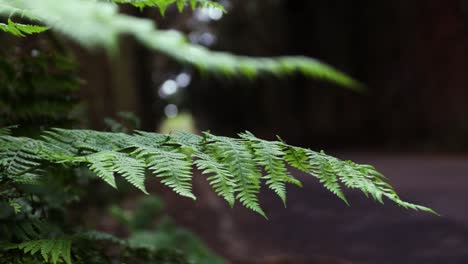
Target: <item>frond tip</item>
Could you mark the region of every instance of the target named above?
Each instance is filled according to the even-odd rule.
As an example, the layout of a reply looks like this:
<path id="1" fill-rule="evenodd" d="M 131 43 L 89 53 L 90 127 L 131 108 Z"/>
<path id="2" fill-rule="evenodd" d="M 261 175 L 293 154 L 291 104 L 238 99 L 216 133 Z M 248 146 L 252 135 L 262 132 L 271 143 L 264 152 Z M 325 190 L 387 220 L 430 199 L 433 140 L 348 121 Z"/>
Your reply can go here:
<path id="1" fill-rule="evenodd" d="M 266 217 L 266 212 L 261 208 L 258 196 L 263 182 L 286 204 L 286 190 L 288 183 L 302 187 L 302 183 L 288 172 L 287 166 L 296 168 L 318 179 L 324 187 L 348 204 L 343 188 L 357 189 L 380 203 L 387 199 L 404 208 L 423 211 L 436 214 L 432 209 L 402 201 L 383 175 L 376 171 L 374 167 L 340 160 L 327 154 L 289 145 L 281 141 L 267 141 L 256 137 L 248 132 L 240 134 L 240 138 L 232 138 L 217 136 L 205 132 L 202 136 L 180 133 L 165 135 L 156 133 L 138 132 L 132 135 L 117 133 L 109 133 L 86 130 L 74 130 L 54 129 L 44 133 L 42 140 L 0 135 L 0 175 L 4 175 L 19 183 L 28 175 L 33 175 L 47 166 L 62 164 L 73 166 L 85 165 L 101 179 L 111 186 L 116 188 L 115 177 L 120 176 L 146 194 L 145 183 L 146 171 L 152 172 L 165 185 L 181 196 L 196 199 L 192 189 L 193 166 L 198 169 L 219 196 L 225 199 L 230 206 L 234 206 L 236 201 L 248 208 Z"/>

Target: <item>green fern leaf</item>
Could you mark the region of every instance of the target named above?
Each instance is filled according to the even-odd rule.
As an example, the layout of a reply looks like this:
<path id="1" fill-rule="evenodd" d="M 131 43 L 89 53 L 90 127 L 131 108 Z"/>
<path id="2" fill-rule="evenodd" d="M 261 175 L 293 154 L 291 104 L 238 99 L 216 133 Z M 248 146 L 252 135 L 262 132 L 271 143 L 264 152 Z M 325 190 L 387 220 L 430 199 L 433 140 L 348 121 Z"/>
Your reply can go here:
<path id="1" fill-rule="evenodd" d="M 165 16 L 164 15 L 168 6 L 176 2 L 176 0 L 114 0 L 114 2 L 124 4 L 129 4 L 141 9 L 142 9 L 146 7 L 158 7 L 160 11 L 161 15 Z M 177 0 L 177 6 L 179 7 L 180 3 L 179 5 L 180 0 Z"/>
<path id="2" fill-rule="evenodd" d="M 71 240 L 66 238 L 61 239 L 51 239 L 33 240 L 24 242 L 17 245 L 17 248 L 23 250 L 24 253 L 28 253 L 33 255 L 40 252 L 46 263 L 51 263 L 55 264 L 63 261 L 68 264 L 72 264 L 71 257 Z"/>
<path id="3" fill-rule="evenodd" d="M 8 19 L 8 24 L 0 23 L 0 30 L 18 37 L 24 37 L 27 35 L 35 34 L 37 33 L 41 33 L 47 30 L 48 28 L 43 26 L 35 25 L 22 24 L 13 22 L 11 19 Z"/>
<path id="4" fill-rule="evenodd" d="M 129 4 L 141 9 L 147 7 L 155 7 L 159 8 L 161 15 L 164 15 L 167 8 L 171 5 L 175 3 L 179 12 L 182 12 L 187 4 L 189 3 L 193 10 L 198 6 L 206 8 L 217 8 L 225 12 L 227 12 L 222 5 L 216 2 L 209 0 L 113 0 L 114 2 L 122 4 Z"/>
<path id="5" fill-rule="evenodd" d="M 258 213 L 267 218 L 265 213 L 260 206 L 257 196 L 260 190 L 260 180 L 261 176 L 254 162 L 254 158 L 247 146 L 240 142 L 228 138 L 216 136 L 206 133 L 205 134 L 208 138 L 208 142 L 213 141 L 212 145 L 216 152 L 216 155 L 219 155 L 223 163 L 227 164 L 229 171 L 234 177 L 236 195 L 236 199 L 240 201 L 244 206 Z"/>
<path id="6" fill-rule="evenodd" d="M 214 189 L 217 194 L 225 199 L 232 208 L 235 202 L 235 189 L 236 185 L 234 180 L 234 176 L 230 173 L 228 168 L 221 162 L 219 162 L 216 158 L 209 155 L 203 154 L 196 154 L 197 160 L 194 161 L 194 163 L 199 170 L 204 174 L 211 175 L 207 179 L 209 183 Z"/>
<path id="7" fill-rule="evenodd" d="M 286 146 L 284 152 L 285 150 L 285 154 L 284 158 L 288 163 L 288 164 L 297 169 L 304 172 L 308 173 L 310 170 L 310 166 L 309 159 L 308 157 L 305 149 Z"/>
<path id="8" fill-rule="evenodd" d="M 117 188 L 114 175 L 113 168 L 113 164 L 114 164 L 113 160 L 115 156 L 109 153 L 105 152 L 94 154 L 87 157 L 89 163 L 89 169 L 95 173 L 99 177 L 114 188 Z"/>
<path id="9" fill-rule="evenodd" d="M 196 7 L 197 5 L 197 3 L 199 1 L 195 0 L 190 0 L 190 4 L 193 11 Z"/>
<path id="10" fill-rule="evenodd" d="M 146 194 L 148 194 L 145 187 L 144 183 L 145 179 L 145 163 L 138 159 L 121 154 L 114 157 L 113 161 L 113 170 L 118 173 L 122 175 L 125 179 L 133 185 L 141 190 Z"/>
<path id="11" fill-rule="evenodd" d="M 145 178 L 145 163 L 141 160 L 130 157 L 120 153 L 108 151 L 104 151 L 88 155 L 85 159 L 89 164 L 89 168 L 105 181 L 113 187 L 116 188 L 114 173 L 118 173 L 130 183 L 147 194 L 147 192 L 144 184 Z"/>
<path id="12" fill-rule="evenodd" d="M 55 164 L 74 166 L 85 164 L 99 177 L 115 188 L 115 173 L 120 174 L 129 182 L 146 193 L 145 184 L 145 170 L 148 169 L 178 194 L 195 199 L 192 189 L 192 165 L 198 168 L 208 179 L 215 192 L 233 206 L 236 200 L 246 207 L 264 216 L 258 197 L 261 187 L 261 179 L 285 202 L 286 198 L 286 184 L 290 183 L 302 186 L 300 182 L 289 174 L 286 163 L 317 178 L 323 186 L 348 203 L 341 188 L 345 187 L 359 190 L 381 203 L 388 199 L 405 208 L 435 213 L 429 208 L 402 201 L 383 175 L 377 172 L 373 166 L 356 164 L 350 161 L 343 161 L 322 152 L 314 152 L 308 149 L 290 146 L 283 142 L 274 142 L 262 140 L 249 133 L 241 134 L 239 139 L 216 136 L 206 132 L 203 137 L 185 133 L 178 133 L 170 135 L 142 132 L 131 135 L 116 133 L 106 133 L 87 130 L 65 130 L 55 129 L 45 133 L 41 140 L 0 135 L 0 175 L 5 179 L 16 181 L 25 177 L 38 174 L 45 165 L 51 166 Z M 34 233 L 34 229 L 24 230 L 25 239 Z M 262 170 L 265 174 L 262 178 Z"/>
<path id="13" fill-rule="evenodd" d="M 263 177 L 266 181 L 267 186 L 275 192 L 280 197 L 286 207 L 286 183 L 292 183 L 302 187 L 302 184 L 298 180 L 293 178 L 289 174 L 285 165 L 283 158 L 285 154 L 282 149 L 282 145 L 277 142 L 272 142 L 259 139 L 249 132 L 239 135 L 250 143 L 250 145 L 254 152 L 255 160 L 259 166 L 263 167 L 266 173 Z"/>
<path id="14" fill-rule="evenodd" d="M 146 160 L 149 169 L 158 177 L 162 178 L 161 182 L 172 189 L 177 193 L 183 196 L 191 198 L 195 200 L 196 198 L 192 192 L 192 186 L 191 181 L 192 177 L 191 172 L 191 160 L 184 154 L 173 151 L 169 151 L 145 145 L 135 144 L 137 148 L 133 154 L 139 159 Z"/>
<path id="15" fill-rule="evenodd" d="M 330 191 L 336 195 L 341 199 L 348 205 L 350 205 L 341 189 L 341 187 L 339 183 L 338 176 L 336 175 L 332 165 L 327 159 L 327 157 L 324 152 L 318 153 L 308 150 L 307 149 L 307 154 L 310 160 L 310 165 L 311 169 L 309 173 L 318 178 L 321 183 Z"/>
<path id="16" fill-rule="evenodd" d="M 176 2 L 178 11 L 181 12 L 183 11 L 185 6 L 186 2 L 185 0 L 177 0 Z"/>

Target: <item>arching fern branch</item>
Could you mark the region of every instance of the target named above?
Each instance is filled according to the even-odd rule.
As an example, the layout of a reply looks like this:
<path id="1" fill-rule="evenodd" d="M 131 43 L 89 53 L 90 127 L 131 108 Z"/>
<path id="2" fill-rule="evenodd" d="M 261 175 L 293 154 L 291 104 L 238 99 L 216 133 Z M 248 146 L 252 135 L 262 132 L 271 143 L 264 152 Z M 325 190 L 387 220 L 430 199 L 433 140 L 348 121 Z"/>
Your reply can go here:
<path id="1" fill-rule="evenodd" d="M 273 58 L 258 58 L 233 55 L 227 52 L 215 52 L 198 45 L 191 44 L 182 33 L 171 30 L 157 30 L 151 20 L 119 14 L 118 9 L 114 4 L 96 1 L 76 0 L 0 0 L 0 15 L 9 16 L 16 14 L 34 18 L 48 26 L 53 30 L 60 32 L 84 46 L 91 47 L 105 47 L 112 50 L 116 50 L 118 35 L 123 34 L 130 34 L 149 48 L 163 53 L 183 63 L 194 65 L 201 70 L 232 76 L 242 75 L 252 78 L 264 73 L 280 76 L 298 72 L 310 77 L 329 81 L 358 91 L 363 89 L 362 84 L 343 73 L 319 61 L 310 58 L 299 56 L 289 56 Z M 203 5 L 212 1 L 197 1 Z M 184 3 L 188 1 L 176 1 L 176 3 Z M 160 2 L 172 3 L 173 1 L 161 1 Z"/>
<path id="2" fill-rule="evenodd" d="M 432 209 L 402 201 L 383 176 L 371 166 L 356 164 L 350 161 L 343 161 L 322 152 L 315 152 L 308 149 L 291 146 L 281 141 L 267 141 L 257 138 L 251 133 L 240 134 L 240 138 L 228 138 L 205 133 L 201 136 L 184 133 L 166 135 L 157 133 L 139 132 L 132 135 L 84 130 L 74 130 L 54 129 L 45 133 L 41 140 L 14 137 L 6 135 L 0 136 L 0 174 L 20 183 L 25 174 L 39 171 L 47 166 L 87 166 L 100 178 L 115 188 L 115 176 L 120 175 L 131 184 L 146 193 L 144 182 L 147 171 L 160 178 L 162 182 L 180 195 L 195 199 L 192 189 L 192 164 L 205 175 L 216 193 L 233 206 L 236 200 L 246 207 L 266 217 L 258 198 L 262 180 L 286 203 L 286 184 L 303 185 L 288 173 L 287 166 L 292 166 L 315 177 L 329 190 L 347 203 L 343 190 L 345 187 L 359 190 L 381 203 L 386 198 L 405 208 L 435 213 Z"/>

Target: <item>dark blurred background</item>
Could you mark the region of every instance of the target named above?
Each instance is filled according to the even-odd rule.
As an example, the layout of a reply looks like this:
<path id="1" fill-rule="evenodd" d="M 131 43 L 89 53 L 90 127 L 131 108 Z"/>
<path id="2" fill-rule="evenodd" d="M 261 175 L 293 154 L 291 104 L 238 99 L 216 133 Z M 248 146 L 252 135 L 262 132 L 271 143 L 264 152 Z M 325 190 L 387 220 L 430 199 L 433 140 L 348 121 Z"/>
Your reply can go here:
<path id="1" fill-rule="evenodd" d="M 144 49 L 130 39 L 122 39 L 121 56 L 108 60 L 104 54 L 77 51 L 82 67 L 82 76 L 87 82 L 81 96 L 86 100 L 91 128 L 104 128 L 103 119 L 120 111 L 134 112 L 141 118 L 143 130 L 157 131 L 166 118 L 173 119 L 182 113 L 190 115 L 197 129 L 232 136 L 246 129 L 261 137 L 271 139 L 277 134 L 292 144 L 325 150 L 340 157 L 374 165 L 388 176 L 403 198 L 430 206 L 444 215 L 439 217 L 406 211 L 392 206 L 380 206 L 350 192 L 352 207 L 348 208 L 312 180 L 302 177 L 306 187 L 302 190 L 291 188 L 289 192 L 289 207 L 284 209 L 273 195 L 262 193 L 262 200 L 270 216 L 270 222 L 240 208 L 232 210 L 208 191 L 205 183 L 198 180 L 195 190 L 201 197 L 196 204 L 177 198 L 164 191 L 171 212 L 180 223 L 191 228 L 204 237 L 208 244 L 234 263 L 409 263 L 468 264 L 468 211 L 466 207 L 468 185 L 468 138 L 467 70 L 468 66 L 468 1 L 460 0 L 379 1 L 301 0 L 262 0 L 258 1 L 224 1 L 228 14 L 186 11 L 181 15 L 171 8 L 164 19 L 154 10 L 125 10 L 138 15 L 155 18 L 160 28 L 174 28 L 186 32 L 192 41 L 215 49 L 253 56 L 304 55 L 317 58 L 334 66 L 368 85 L 368 90 L 362 94 L 297 75 L 276 79 L 266 76 L 254 81 L 237 78 L 228 79 L 200 74 L 195 70 Z"/>

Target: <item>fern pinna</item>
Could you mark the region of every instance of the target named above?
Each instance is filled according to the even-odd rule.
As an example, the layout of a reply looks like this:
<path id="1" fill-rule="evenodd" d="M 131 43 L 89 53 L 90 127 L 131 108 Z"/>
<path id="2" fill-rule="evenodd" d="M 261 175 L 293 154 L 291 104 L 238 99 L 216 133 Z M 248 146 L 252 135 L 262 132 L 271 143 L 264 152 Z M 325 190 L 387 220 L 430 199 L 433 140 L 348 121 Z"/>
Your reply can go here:
<path id="1" fill-rule="evenodd" d="M 116 188 L 115 178 L 118 174 L 135 187 L 146 193 L 145 182 L 147 171 L 161 179 L 162 183 L 171 188 L 178 194 L 195 200 L 196 196 L 192 191 L 192 166 L 198 168 L 207 178 L 214 191 L 232 206 L 237 202 L 250 209 L 266 217 L 258 199 L 262 181 L 286 203 L 286 183 L 301 186 L 301 182 L 288 172 L 287 166 L 294 167 L 315 177 L 329 190 L 347 203 L 342 187 L 357 189 L 381 203 L 386 198 L 405 208 L 435 213 L 429 208 L 402 201 L 383 176 L 373 166 L 356 164 L 350 161 L 343 161 L 322 152 L 315 152 L 309 149 L 291 146 L 282 141 L 265 141 L 248 132 L 241 134 L 239 138 L 232 138 L 217 136 L 205 132 L 202 136 L 180 132 L 168 135 L 138 131 L 132 135 L 117 133 L 80 130 L 53 129 L 44 133 L 40 140 L 4 135 L 0 137 L 0 176 L 19 183 L 39 183 L 44 166 L 86 166 L 109 185 Z"/>

